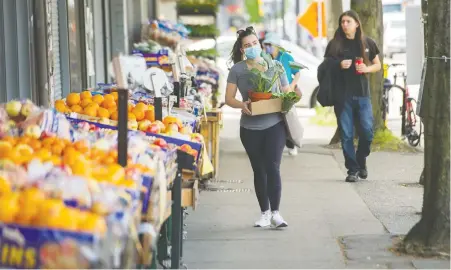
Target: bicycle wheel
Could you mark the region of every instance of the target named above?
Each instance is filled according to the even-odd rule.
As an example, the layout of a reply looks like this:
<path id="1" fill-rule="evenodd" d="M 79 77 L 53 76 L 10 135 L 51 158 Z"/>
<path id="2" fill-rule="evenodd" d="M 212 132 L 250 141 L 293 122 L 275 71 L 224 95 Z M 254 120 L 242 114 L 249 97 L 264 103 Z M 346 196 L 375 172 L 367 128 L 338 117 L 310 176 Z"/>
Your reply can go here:
<path id="1" fill-rule="evenodd" d="M 421 126 L 422 124 L 420 120 L 420 133 L 418 133 L 415 129 L 415 128 L 417 121 L 417 117 L 413 109 L 412 104 L 411 104 L 410 108 L 412 109 L 407 113 L 409 113 L 406 125 L 406 136 L 410 145 L 414 147 L 416 147 L 420 144 L 421 138 L 421 134 L 422 128 Z M 412 103 L 412 101 L 416 103 L 415 99 L 411 98 L 408 102 Z"/>
<path id="2" fill-rule="evenodd" d="M 404 98 L 406 90 L 401 86 L 394 84 L 389 84 L 391 85 L 386 85 L 386 95 L 387 109 L 388 107 L 388 103 L 389 103 L 388 99 L 389 93 L 393 88 L 395 88 L 401 91 Z M 406 114 L 401 112 L 402 119 L 401 126 L 401 136 L 405 136 L 406 134 L 405 126 L 406 120 Z M 405 109 L 405 102 L 403 102 L 403 106 L 402 107 L 404 111 Z M 388 114 L 388 109 L 387 112 L 386 114 Z"/>

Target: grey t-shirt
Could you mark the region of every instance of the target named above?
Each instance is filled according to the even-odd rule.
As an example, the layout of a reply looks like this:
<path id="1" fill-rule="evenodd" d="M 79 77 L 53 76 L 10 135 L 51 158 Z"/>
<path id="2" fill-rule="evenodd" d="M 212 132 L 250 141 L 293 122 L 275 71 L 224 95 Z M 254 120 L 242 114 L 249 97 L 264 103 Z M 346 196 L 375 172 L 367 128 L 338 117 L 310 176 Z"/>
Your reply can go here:
<path id="1" fill-rule="evenodd" d="M 238 89 L 239 90 L 244 101 L 248 100 L 248 90 L 254 90 L 255 88 L 254 78 L 257 78 L 257 76 L 249 70 L 247 65 L 245 61 L 242 61 L 235 64 L 231 69 L 228 76 L 227 82 L 230 83 L 236 84 Z M 240 126 L 247 129 L 256 130 L 263 130 L 271 127 L 275 125 L 283 120 L 281 112 L 261 115 L 251 116 L 244 114 L 241 115 Z M 288 84 L 287 77 L 284 73 L 280 75 L 280 82 L 283 88 Z M 266 72 L 265 72 L 268 76 L 272 77 L 274 73 L 274 69 L 270 66 Z M 272 92 L 276 93 L 280 91 L 277 81 L 272 88 Z"/>

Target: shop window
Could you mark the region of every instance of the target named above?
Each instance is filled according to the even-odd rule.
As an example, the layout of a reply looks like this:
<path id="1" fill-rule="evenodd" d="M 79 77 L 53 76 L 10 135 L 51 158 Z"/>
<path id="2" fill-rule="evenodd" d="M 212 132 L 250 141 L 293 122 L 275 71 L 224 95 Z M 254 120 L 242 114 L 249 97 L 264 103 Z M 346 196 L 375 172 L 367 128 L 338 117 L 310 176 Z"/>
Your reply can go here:
<path id="1" fill-rule="evenodd" d="M 81 22 L 81 17 L 82 15 L 80 11 L 83 7 L 82 1 L 74 0 L 67 0 L 68 24 L 69 48 L 69 60 L 70 78 L 70 82 L 71 92 L 78 92 L 82 90 L 85 84 L 84 83 L 83 75 L 84 65 L 82 39 L 82 31 L 84 27 Z"/>

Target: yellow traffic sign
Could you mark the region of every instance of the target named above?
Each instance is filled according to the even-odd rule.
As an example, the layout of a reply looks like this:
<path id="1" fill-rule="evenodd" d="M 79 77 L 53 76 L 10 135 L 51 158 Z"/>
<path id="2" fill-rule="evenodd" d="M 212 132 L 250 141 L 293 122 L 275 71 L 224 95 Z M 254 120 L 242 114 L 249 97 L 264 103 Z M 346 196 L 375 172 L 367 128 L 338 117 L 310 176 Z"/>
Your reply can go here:
<path id="1" fill-rule="evenodd" d="M 321 13 L 321 18 L 319 18 L 318 14 L 319 9 L 318 2 L 316 1 L 311 3 L 305 12 L 297 18 L 297 22 L 298 22 L 300 26 L 304 27 L 314 38 L 321 37 L 327 37 L 326 18 L 326 14 L 324 1 L 321 1 L 320 7 Z M 321 33 L 319 33 L 319 27 L 321 24 Z"/>

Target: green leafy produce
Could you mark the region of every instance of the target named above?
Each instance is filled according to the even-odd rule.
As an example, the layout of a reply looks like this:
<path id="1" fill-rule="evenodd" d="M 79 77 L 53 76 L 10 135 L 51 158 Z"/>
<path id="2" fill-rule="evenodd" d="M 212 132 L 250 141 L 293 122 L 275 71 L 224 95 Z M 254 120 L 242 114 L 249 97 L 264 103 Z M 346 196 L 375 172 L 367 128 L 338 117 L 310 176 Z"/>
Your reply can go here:
<path id="1" fill-rule="evenodd" d="M 216 37 L 220 35 L 219 31 L 216 27 L 215 25 L 186 25 L 186 29 L 187 27 L 190 31 L 189 37 Z"/>
<path id="2" fill-rule="evenodd" d="M 218 10 L 218 1 L 214 0 L 207 1 L 205 0 L 182 0 L 177 2 L 177 9 L 179 14 L 213 14 L 217 12 Z"/>
<path id="3" fill-rule="evenodd" d="M 214 58 L 219 56 L 219 54 L 216 49 L 207 49 L 205 50 L 199 50 L 187 51 L 186 53 L 187 55 L 191 55 L 197 57 Z"/>
<path id="4" fill-rule="evenodd" d="M 290 92 L 282 93 L 275 93 L 273 94 L 273 98 L 280 98 L 282 101 L 282 112 L 284 113 L 289 111 L 296 103 L 300 101 L 300 98 L 295 92 L 291 91 Z"/>

